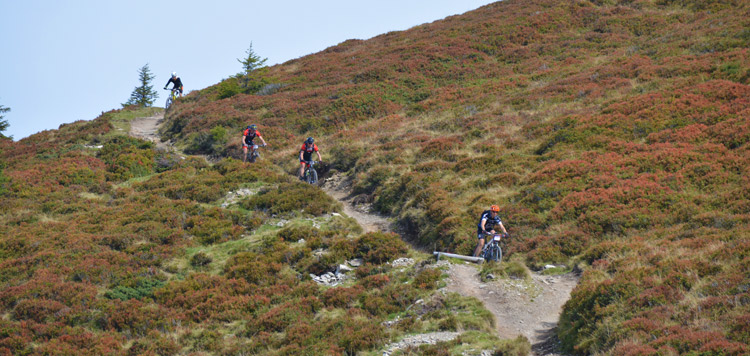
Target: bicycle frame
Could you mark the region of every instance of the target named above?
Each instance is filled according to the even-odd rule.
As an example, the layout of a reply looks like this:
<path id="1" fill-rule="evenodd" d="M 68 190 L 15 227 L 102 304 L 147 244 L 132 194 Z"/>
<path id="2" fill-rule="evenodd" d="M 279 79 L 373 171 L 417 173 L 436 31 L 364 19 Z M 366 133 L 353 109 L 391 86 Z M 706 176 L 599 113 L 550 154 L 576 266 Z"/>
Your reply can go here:
<path id="1" fill-rule="evenodd" d="M 314 168 L 315 161 L 305 161 L 305 169 L 304 173 L 305 181 L 310 184 L 312 184 L 316 183 L 318 179 L 317 172 Z"/>
<path id="2" fill-rule="evenodd" d="M 503 235 L 495 233 L 488 233 L 484 234 L 486 242 L 482 250 L 481 255 L 486 261 L 493 261 L 500 262 L 502 259 L 502 250 L 499 244 Z"/>
<path id="3" fill-rule="evenodd" d="M 165 105 L 165 109 L 168 109 L 174 102 L 177 98 L 178 96 L 178 92 L 179 92 L 177 88 L 172 88 L 170 93 L 168 97 Z M 166 90 L 171 90 L 169 89 L 168 89 Z"/>
<path id="4" fill-rule="evenodd" d="M 254 144 L 253 145 L 248 147 L 248 151 L 246 154 L 245 158 L 248 162 L 253 163 L 255 162 L 258 157 L 260 157 L 259 148 L 264 146 L 260 145 Z"/>

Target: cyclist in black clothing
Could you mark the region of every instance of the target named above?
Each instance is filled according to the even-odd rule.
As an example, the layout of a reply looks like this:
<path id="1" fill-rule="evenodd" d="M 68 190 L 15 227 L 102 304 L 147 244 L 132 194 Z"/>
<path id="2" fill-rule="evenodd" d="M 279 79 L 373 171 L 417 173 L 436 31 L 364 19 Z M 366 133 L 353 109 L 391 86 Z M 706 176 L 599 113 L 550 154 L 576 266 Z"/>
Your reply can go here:
<path id="1" fill-rule="evenodd" d="M 475 257 L 479 256 L 485 243 L 485 234 L 488 233 L 495 234 L 494 226 L 499 225 L 503 232 L 503 233 L 507 235 L 507 232 L 500 219 L 498 215 L 500 209 L 498 205 L 492 205 L 490 210 L 484 211 L 481 216 L 480 219 L 477 232 L 478 242 L 473 255 Z M 487 231 L 488 228 L 491 231 Z"/>
<path id="2" fill-rule="evenodd" d="M 171 72 L 171 77 L 163 89 L 167 89 L 168 85 L 173 82 L 173 86 L 172 90 L 176 89 L 179 93 L 180 97 L 182 97 L 183 91 L 183 85 L 181 81 L 180 77 L 178 77 L 176 72 Z"/>

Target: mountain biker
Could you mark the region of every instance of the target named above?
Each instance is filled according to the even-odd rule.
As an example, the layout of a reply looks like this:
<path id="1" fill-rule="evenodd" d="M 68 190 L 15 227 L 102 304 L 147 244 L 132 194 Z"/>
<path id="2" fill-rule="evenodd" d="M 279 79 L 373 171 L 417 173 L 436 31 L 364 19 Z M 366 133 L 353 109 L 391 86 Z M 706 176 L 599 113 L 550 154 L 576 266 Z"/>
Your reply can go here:
<path id="1" fill-rule="evenodd" d="M 500 210 L 499 205 L 492 205 L 490 209 L 483 212 L 481 215 L 477 231 L 478 243 L 473 254 L 474 257 L 478 257 L 484 247 L 485 241 L 485 234 L 495 234 L 494 226 L 497 225 L 502 229 L 503 233 L 507 235 L 507 231 L 503 225 L 498 214 Z M 489 227 L 490 231 L 486 231 Z"/>
<path id="2" fill-rule="evenodd" d="M 312 152 L 316 152 L 319 161 L 323 161 L 322 160 L 320 153 L 316 144 L 315 145 L 313 137 L 308 137 L 304 142 L 300 150 L 299 158 L 301 165 L 299 173 L 299 179 L 304 180 L 304 170 L 307 164 L 306 162 L 311 160 L 312 156 Z"/>
<path id="3" fill-rule="evenodd" d="M 173 82 L 173 86 L 172 90 L 176 90 L 175 89 L 179 92 L 179 96 L 182 97 L 183 91 L 183 85 L 181 81 L 180 77 L 178 77 L 176 72 L 171 72 L 171 77 L 163 89 L 167 89 L 168 85 Z"/>
<path id="4" fill-rule="evenodd" d="M 253 141 L 256 137 L 262 141 L 264 146 L 268 145 L 262 137 L 261 134 L 257 129 L 256 125 L 252 124 L 252 125 L 247 126 L 243 133 L 243 137 L 242 141 L 243 145 L 243 162 L 246 162 L 248 147 L 255 151 L 255 145 Z"/>

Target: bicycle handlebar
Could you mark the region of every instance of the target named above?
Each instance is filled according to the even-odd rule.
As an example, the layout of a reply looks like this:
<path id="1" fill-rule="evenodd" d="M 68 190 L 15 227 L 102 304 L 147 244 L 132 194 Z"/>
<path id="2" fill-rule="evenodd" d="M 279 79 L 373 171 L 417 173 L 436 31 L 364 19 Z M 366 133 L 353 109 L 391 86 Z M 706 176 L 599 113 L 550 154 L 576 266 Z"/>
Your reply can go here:
<path id="1" fill-rule="evenodd" d="M 499 236 L 502 238 L 509 238 L 510 235 L 506 233 L 500 233 L 496 232 L 494 233 L 487 231 L 483 232 L 484 237 L 485 236 L 490 236 L 494 237 L 495 236 Z"/>

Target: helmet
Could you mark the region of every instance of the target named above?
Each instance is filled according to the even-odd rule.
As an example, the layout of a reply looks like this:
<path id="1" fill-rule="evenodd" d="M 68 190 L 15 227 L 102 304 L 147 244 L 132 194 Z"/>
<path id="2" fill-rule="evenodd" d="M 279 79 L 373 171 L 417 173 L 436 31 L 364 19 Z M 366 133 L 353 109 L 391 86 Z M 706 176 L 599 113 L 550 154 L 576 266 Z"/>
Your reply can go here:
<path id="1" fill-rule="evenodd" d="M 492 205 L 490 210 L 493 212 L 499 212 L 500 210 L 499 206 L 497 205 Z"/>
<path id="2" fill-rule="evenodd" d="M 248 129 L 255 130 L 257 129 L 257 126 L 254 124 L 251 125 L 250 126 L 249 124 Z"/>
<path id="3" fill-rule="evenodd" d="M 313 137 L 308 137 L 305 142 L 308 144 L 313 144 L 314 142 L 314 141 Z"/>
<path id="4" fill-rule="evenodd" d="M 177 77 L 177 73 L 176 72 L 172 72 L 171 75 L 171 77 L 176 78 Z"/>

